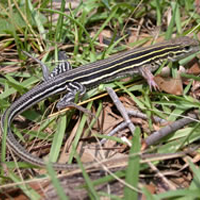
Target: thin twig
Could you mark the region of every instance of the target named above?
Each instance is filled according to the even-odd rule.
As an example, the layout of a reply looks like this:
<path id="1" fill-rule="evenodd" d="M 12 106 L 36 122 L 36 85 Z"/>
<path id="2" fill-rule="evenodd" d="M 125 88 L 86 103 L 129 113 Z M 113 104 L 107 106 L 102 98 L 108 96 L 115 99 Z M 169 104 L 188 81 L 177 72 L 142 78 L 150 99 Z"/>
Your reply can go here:
<path id="1" fill-rule="evenodd" d="M 155 172 L 156 172 L 157 176 L 161 178 L 162 182 L 163 182 L 165 187 L 166 187 L 166 190 L 170 190 L 168 189 L 172 190 L 176 190 L 176 187 L 170 183 L 166 177 L 159 171 L 157 167 L 150 162 L 148 162 L 149 167 Z"/>
<path id="2" fill-rule="evenodd" d="M 118 110 L 121 114 L 127 124 L 128 127 L 133 135 L 135 128 L 135 127 L 131 121 L 126 111 L 126 110 L 116 94 L 112 88 L 108 87 L 106 89 L 108 93 L 113 101 L 113 102 L 117 108 Z"/>
<path id="3" fill-rule="evenodd" d="M 126 126 L 127 128 L 127 122 L 123 122 L 121 123 L 115 128 L 106 135 L 108 136 L 112 136 L 118 132 L 119 131 L 125 128 Z M 108 140 L 105 138 L 101 140 L 100 143 L 102 145 Z"/>
<path id="4" fill-rule="evenodd" d="M 131 110 L 126 110 L 127 114 L 130 116 L 132 116 L 146 120 L 147 119 L 148 119 L 147 115 L 139 111 Z M 108 136 L 112 136 L 118 132 L 119 131 L 123 129 L 127 126 L 127 122 L 123 122 L 121 123 L 106 135 Z M 156 116 L 153 117 L 153 118 L 156 123 L 166 123 L 166 120 L 158 117 Z M 103 138 L 100 142 L 101 145 L 106 144 L 104 143 L 108 140 L 104 138 L 104 140 Z"/>
<path id="5" fill-rule="evenodd" d="M 157 142 L 161 139 L 165 137 L 173 132 L 178 130 L 185 126 L 186 125 L 192 122 L 197 121 L 197 119 L 196 115 L 193 114 L 193 115 L 188 116 L 184 118 L 180 119 L 176 121 L 171 124 L 170 124 L 163 128 L 158 131 L 154 132 L 153 134 L 146 138 L 144 142 L 145 146 L 145 148 L 146 148 L 151 145 L 155 144 Z"/>

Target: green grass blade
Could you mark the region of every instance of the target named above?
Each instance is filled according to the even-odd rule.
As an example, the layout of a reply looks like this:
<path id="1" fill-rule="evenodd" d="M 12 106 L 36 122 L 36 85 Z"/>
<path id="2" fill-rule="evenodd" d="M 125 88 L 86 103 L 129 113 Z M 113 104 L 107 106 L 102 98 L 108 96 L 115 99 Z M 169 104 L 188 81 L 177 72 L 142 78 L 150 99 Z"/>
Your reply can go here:
<path id="1" fill-rule="evenodd" d="M 175 4 L 177 5 L 173 5 L 178 7 L 175 9 L 175 8 L 174 6 L 175 11 L 175 20 L 177 31 L 180 35 L 182 32 L 181 21 L 180 8 L 179 4 Z"/>
<path id="2" fill-rule="evenodd" d="M 22 184 L 18 184 L 18 183 L 23 181 L 14 173 L 10 171 L 9 172 L 9 178 L 13 180 L 13 182 L 15 182 L 18 186 L 30 200 L 41 199 L 41 196 L 33 189 L 27 184 L 26 183 Z"/>
<path id="3" fill-rule="evenodd" d="M 134 101 L 139 107 L 141 110 L 145 109 L 145 105 L 137 98 L 132 94 L 134 93 L 132 93 L 122 84 L 118 82 L 115 82 L 117 86 L 118 85 L 122 90 L 123 88 L 123 91 L 127 93 Z"/>
<path id="4" fill-rule="evenodd" d="M 79 125 L 79 127 L 76 133 L 76 135 L 72 144 L 72 150 L 69 156 L 69 160 L 68 163 L 71 163 L 76 151 L 77 146 L 81 137 L 82 132 L 88 117 L 86 114 L 83 114 L 81 121 Z M 93 103 L 92 101 L 88 103 L 87 109 L 90 110 Z"/>
<path id="5" fill-rule="evenodd" d="M 115 15 L 115 14 L 117 11 L 118 7 L 115 7 L 109 16 L 100 28 L 95 35 L 92 40 L 93 43 L 105 27 Z"/>
<path id="6" fill-rule="evenodd" d="M 179 190 L 173 191 L 171 190 L 167 192 L 156 195 L 156 197 L 160 199 L 160 200 L 167 199 L 171 199 L 169 198 L 174 199 L 184 197 L 184 199 L 198 199 L 200 196 L 200 191 L 199 189 L 195 190 L 181 189 L 183 190 Z"/>
<path id="7" fill-rule="evenodd" d="M 6 141 L 8 129 L 8 122 L 7 124 L 8 114 L 7 116 L 6 114 L 5 119 L 4 127 L 2 135 L 3 137 L 2 136 L 1 149 L 1 162 L 4 163 L 5 163 L 6 159 Z M 4 174 L 4 170 L 2 171 L 1 172 L 2 176 Z"/>
<path id="8" fill-rule="evenodd" d="M 172 35 L 175 22 L 176 16 L 176 11 L 178 6 L 178 2 L 171 2 L 172 8 L 173 8 L 173 12 L 171 20 L 166 33 L 165 35 L 165 39 L 168 40 L 170 39 Z"/>
<path id="9" fill-rule="evenodd" d="M 81 161 L 78 155 L 76 153 L 76 159 L 78 163 L 78 164 L 80 167 L 81 171 L 86 183 L 85 184 L 86 188 L 89 192 L 89 195 L 91 199 L 95 199 L 96 200 L 100 199 L 100 198 L 95 189 L 93 182 L 91 181 L 89 176 L 85 170 L 82 163 L 81 162 Z"/>
<path id="10" fill-rule="evenodd" d="M 57 175 L 50 163 L 47 163 L 47 167 L 48 173 L 51 179 L 52 183 L 54 187 L 57 192 L 57 194 L 59 198 L 59 199 L 63 200 L 67 200 L 69 199 L 64 192 L 64 190 L 59 181 L 57 177 Z"/>
<path id="11" fill-rule="evenodd" d="M 137 191 L 139 178 L 140 164 L 140 156 L 136 154 L 140 153 L 140 131 L 139 127 L 136 127 L 135 132 L 133 138 L 132 146 L 129 155 L 130 155 L 129 158 L 128 166 L 126 172 L 126 179 L 125 177 L 126 182 L 134 188 L 136 188 L 136 191 L 132 189 L 127 186 L 125 186 L 124 191 L 124 199 L 128 200 L 137 199 L 138 197 L 138 193 Z M 137 156 L 131 156 L 135 154 Z"/>
<path id="12" fill-rule="evenodd" d="M 56 32 L 55 37 L 57 42 L 62 40 L 63 36 L 62 38 L 63 34 L 63 26 L 64 28 L 63 24 L 63 20 L 64 16 L 61 14 L 60 13 L 56 27 Z M 61 1 L 61 6 L 60 10 L 63 14 L 65 10 L 65 7 L 66 1 L 64 0 Z"/>
<path id="13" fill-rule="evenodd" d="M 65 134 L 66 126 L 66 116 L 61 116 L 57 125 L 57 130 L 54 136 L 52 146 L 50 152 L 49 158 L 51 162 L 56 162 L 58 158 L 61 146 L 62 146 L 63 139 Z"/>
<path id="14" fill-rule="evenodd" d="M 45 41 L 46 39 L 46 32 L 44 27 L 42 23 L 39 11 L 36 11 L 36 10 L 33 6 L 30 0 L 28 0 L 27 3 L 28 6 L 31 13 L 33 19 L 34 19 L 38 29 L 40 33 L 40 37 L 42 37 Z"/>
<path id="15" fill-rule="evenodd" d="M 66 17 L 74 23 L 78 25 L 81 29 L 83 29 L 85 34 L 86 34 L 88 41 L 90 44 L 91 49 L 94 51 L 93 43 L 91 39 L 90 35 L 86 29 L 78 20 L 74 19 L 70 16 L 62 12 L 50 9 L 46 9 L 42 8 L 39 10 L 48 12 L 53 13 L 54 13 L 62 15 Z"/>
<path id="16" fill-rule="evenodd" d="M 38 82 L 38 78 L 34 77 L 29 77 L 31 78 L 27 79 L 21 83 L 20 84 L 21 87 L 26 88 L 27 88 L 31 85 Z M 0 99 L 2 99 L 6 98 L 12 94 L 16 92 L 16 89 L 15 89 L 11 87 L 12 88 L 7 89 L 1 94 L 0 95 Z"/>
<path id="17" fill-rule="evenodd" d="M 194 165 L 194 162 L 193 164 L 191 160 L 188 160 L 191 170 L 192 169 L 194 179 L 193 177 L 193 180 L 194 184 L 195 182 L 196 188 L 200 190 L 200 168 L 199 167 L 197 168 L 198 167 Z"/>
<path id="18" fill-rule="evenodd" d="M 155 0 L 156 6 L 156 12 L 157 16 L 156 14 L 157 20 L 157 26 L 161 26 L 162 18 L 161 10 L 160 1 L 159 0 Z"/>

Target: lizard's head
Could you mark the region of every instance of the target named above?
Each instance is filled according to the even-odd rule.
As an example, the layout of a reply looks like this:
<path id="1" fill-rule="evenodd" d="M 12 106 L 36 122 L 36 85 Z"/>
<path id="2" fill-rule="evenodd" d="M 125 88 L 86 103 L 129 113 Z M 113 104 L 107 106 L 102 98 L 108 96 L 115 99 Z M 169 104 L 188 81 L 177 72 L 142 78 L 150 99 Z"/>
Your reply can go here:
<path id="1" fill-rule="evenodd" d="M 194 39 L 190 38 L 186 36 L 184 37 L 178 38 L 170 40 L 169 43 L 171 46 L 175 47 L 174 50 L 170 51 L 169 54 L 169 59 L 173 61 L 176 61 L 185 58 L 190 55 L 199 51 L 200 51 L 200 45 L 198 41 Z"/>

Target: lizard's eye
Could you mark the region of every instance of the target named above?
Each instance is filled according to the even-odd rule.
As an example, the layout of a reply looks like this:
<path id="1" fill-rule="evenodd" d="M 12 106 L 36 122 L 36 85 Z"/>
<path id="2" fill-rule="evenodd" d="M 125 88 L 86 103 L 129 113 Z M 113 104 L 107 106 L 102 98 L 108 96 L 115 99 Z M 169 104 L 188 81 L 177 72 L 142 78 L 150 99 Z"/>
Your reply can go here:
<path id="1" fill-rule="evenodd" d="M 173 53 L 169 53 L 168 57 L 169 56 L 171 58 L 175 57 L 174 56 L 174 54 Z"/>
<path id="2" fill-rule="evenodd" d="M 184 50 L 189 51 L 190 50 L 190 46 L 186 46 L 185 45 Z"/>

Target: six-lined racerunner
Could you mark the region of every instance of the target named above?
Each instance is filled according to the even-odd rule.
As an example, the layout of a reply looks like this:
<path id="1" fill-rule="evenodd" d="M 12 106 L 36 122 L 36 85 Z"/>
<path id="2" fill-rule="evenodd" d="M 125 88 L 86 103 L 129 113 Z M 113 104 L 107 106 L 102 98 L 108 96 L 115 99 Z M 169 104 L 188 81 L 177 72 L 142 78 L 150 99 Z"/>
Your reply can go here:
<path id="1" fill-rule="evenodd" d="M 141 75 L 147 79 L 148 84 L 156 89 L 157 86 L 153 79 L 151 72 L 155 71 L 164 61 L 177 61 L 199 51 L 200 49 L 198 41 L 187 37 L 182 37 L 180 38 L 174 39 L 160 43 L 147 47 L 127 51 L 113 56 L 107 59 L 88 64 L 74 69 L 73 70 L 68 62 L 61 63 L 55 68 L 51 74 L 48 74 L 47 66 L 43 66 L 43 70 L 44 82 L 30 90 L 14 102 L 3 114 L 1 120 L 1 124 L 2 134 L 6 135 L 6 140 L 8 145 L 13 151 L 16 154 L 23 160 L 36 166 L 45 167 L 46 165 L 43 159 L 34 156 L 28 152 L 26 150 L 16 139 L 11 129 L 11 124 L 14 118 L 21 113 L 37 103 L 53 95 L 66 92 L 66 94 L 58 103 L 56 108 L 60 109 L 67 106 L 74 105 L 74 100 L 77 93 L 79 94 L 79 97 L 83 96 L 87 90 L 97 86 L 101 83 L 110 82 L 118 78 L 135 75 Z M 70 169 L 77 168 L 77 164 L 66 164 L 52 163 L 53 167 L 58 170 L 65 169 Z"/>

